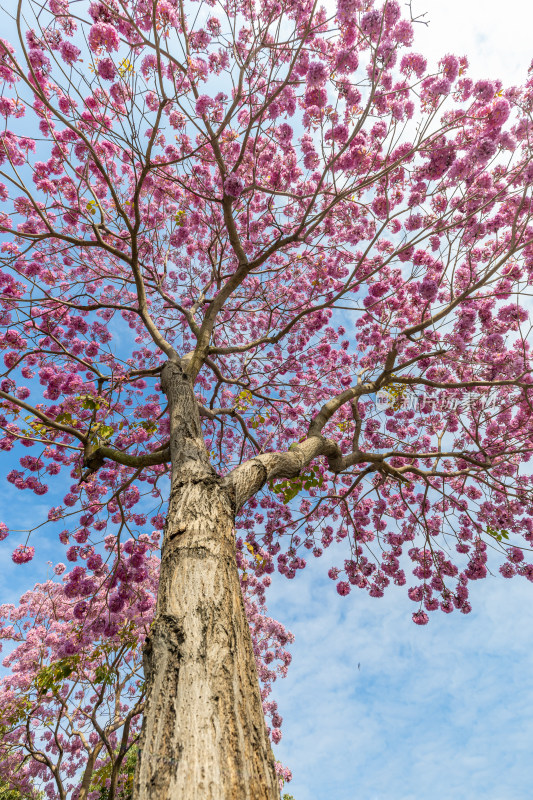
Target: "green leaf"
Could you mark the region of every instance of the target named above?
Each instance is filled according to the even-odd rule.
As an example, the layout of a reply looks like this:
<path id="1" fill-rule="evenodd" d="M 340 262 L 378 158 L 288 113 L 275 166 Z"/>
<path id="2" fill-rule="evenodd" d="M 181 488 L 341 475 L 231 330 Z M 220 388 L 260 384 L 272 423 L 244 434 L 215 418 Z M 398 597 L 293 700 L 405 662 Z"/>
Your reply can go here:
<path id="1" fill-rule="evenodd" d="M 493 528 L 489 525 L 487 525 L 486 533 L 499 541 L 508 540 L 509 538 L 509 534 L 507 530 L 502 529 L 500 530 Z"/>
<path id="2" fill-rule="evenodd" d="M 319 471 L 318 465 L 312 465 L 308 470 L 297 477 L 282 481 L 279 484 L 269 483 L 270 488 L 274 493 L 283 495 L 283 503 L 287 504 L 296 497 L 299 492 L 303 489 L 308 490 L 315 487 L 321 487 L 323 483 L 323 477 Z"/>
<path id="3" fill-rule="evenodd" d="M 102 439 L 108 439 L 113 435 L 114 431 L 113 427 L 106 425 L 100 425 L 98 428 L 98 436 Z"/>
<path id="4" fill-rule="evenodd" d="M 58 689 L 64 680 L 71 675 L 80 659 L 79 655 L 74 655 L 52 663 L 47 666 L 42 668 L 37 674 L 35 681 L 36 687 L 40 693 L 45 694 L 50 690 L 53 691 Z"/>
<path id="5" fill-rule="evenodd" d="M 112 682 L 113 678 L 113 673 L 106 664 L 101 664 L 96 668 L 94 677 L 95 683 L 100 684 L 108 684 Z"/>

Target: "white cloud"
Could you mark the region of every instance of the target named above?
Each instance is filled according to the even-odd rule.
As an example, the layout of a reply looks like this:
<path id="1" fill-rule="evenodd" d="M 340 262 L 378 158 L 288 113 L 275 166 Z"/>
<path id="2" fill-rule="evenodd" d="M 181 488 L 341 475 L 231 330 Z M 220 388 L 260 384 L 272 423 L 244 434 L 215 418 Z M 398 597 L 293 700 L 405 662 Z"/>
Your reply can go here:
<path id="1" fill-rule="evenodd" d="M 286 788 L 299 800 L 474 800 L 525 800 L 531 797 L 530 743 L 533 733 L 531 672 L 533 647 L 533 625 L 528 609 L 533 600 L 531 583 L 492 578 L 479 582 L 472 590 L 474 611 L 470 616 L 432 614 L 429 627 L 419 628 L 411 624 L 411 604 L 404 592 L 393 590 L 379 601 L 353 591 L 347 598 L 337 597 L 333 584 L 323 578 L 325 565 L 313 561 L 292 583 L 278 577 L 274 582 L 270 611 L 297 634 L 289 676 L 274 687 L 284 719 L 284 738 L 276 753 L 294 772 L 294 781 Z M 414 13 L 428 12 L 429 26 L 417 25 L 416 48 L 434 64 L 447 52 L 468 56 L 472 78 L 500 78 L 506 86 L 523 83 L 533 57 L 532 6 L 524 0 L 507 0 L 504 6 L 491 0 L 414 0 Z"/>
<path id="2" fill-rule="evenodd" d="M 533 58 L 533 41 L 531 37 L 531 27 L 533 23 L 533 10 L 528 0 L 506 0 L 504 5 L 494 0 L 417 0 L 413 1 L 413 11 L 415 15 L 428 12 L 424 19 L 429 20 L 429 26 L 416 25 L 416 48 L 435 63 L 441 55 L 449 52 L 459 55 L 468 55 L 471 76 L 477 78 L 499 78 L 507 85 L 518 85 L 526 80 L 528 68 Z"/>
<path id="3" fill-rule="evenodd" d="M 413 607 L 403 591 L 392 590 L 389 596 L 377 601 L 355 591 L 346 598 L 337 597 L 333 583 L 323 579 L 323 564 L 315 562 L 292 583 L 278 577 L 274 585 L 276 598 L 270 610 L 297 634 L 289 676 L 274 687 L 284 721 L 284 738 L 276 753 L 294 772 L 294 782 L 287 788 L 299 800 L 423 800 L 463 800 L 482 796 L 488 800 L 529 799 L 529 745 L 533 731 L 533 721 L 528 710 L 533 699 L 530 679 L 533 625 L 523 610 L 531 600 L 531 584 L 494 578 L 478 583 L 473 590 L 474 613 L 469 616 L 433 614 L 427 628 L 415 627 L 409 618 Z"/>

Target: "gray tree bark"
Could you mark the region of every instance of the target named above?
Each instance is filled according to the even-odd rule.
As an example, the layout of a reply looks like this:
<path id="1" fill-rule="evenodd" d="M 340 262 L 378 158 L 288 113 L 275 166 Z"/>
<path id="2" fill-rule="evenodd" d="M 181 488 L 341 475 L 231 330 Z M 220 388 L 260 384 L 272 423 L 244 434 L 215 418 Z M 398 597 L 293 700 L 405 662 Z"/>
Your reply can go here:
<path id="1" fill-rule="evenodd" d="M 169 402 L 172 467 L 171 494 L 162 550 L 161 575 L 155 619 L 145 648 L 146 706 L 133 795 L 136 800 L 279 800 L 279 788 L 263 713 L 249 627 L 245 614 L 236 564 L 234 530 L 235 498 L 211 467 L 201 431 L 199 412 L 190 380 L 178 364 L 169 362 L 163 369 L 162 385 Z"/>

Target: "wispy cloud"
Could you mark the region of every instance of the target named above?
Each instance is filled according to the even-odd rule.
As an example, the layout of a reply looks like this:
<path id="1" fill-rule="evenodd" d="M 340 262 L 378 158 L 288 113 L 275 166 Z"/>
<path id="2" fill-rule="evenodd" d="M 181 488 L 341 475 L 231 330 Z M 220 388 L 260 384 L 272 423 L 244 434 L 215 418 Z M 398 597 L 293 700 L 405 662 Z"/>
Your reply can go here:
<path id="1" fill-rule="evenodd" d="M 525 611 L 532 598 L 531 584 L 497 578 L 481 582 L 473 588 L 475 610 L 470 616 L 433 614 L 427 628 L 417 628 L 410 620 L 412 605 L 403 592 L 394 590 L 382 600 L 373 600 L 360 591 L 341 599 L 323 575 L 321 563 L 311 564 L 307 575 L 302 573 L 291 583 L 279 578 L 275 583 L 276 600 L 270 609 L 297 634 L 289 676 L 274 689 L 284 718 L 284 738 L 276 754 L 294 770 L 294 780 L 290 788 L 297 800 L 439 800 L 483 798 L 487 800 L 524 800 L 530 797 L 530 745 L 533 723 L 529 710 L 533 697 L 530 678 L 533 656 L 533 623 Z"/>

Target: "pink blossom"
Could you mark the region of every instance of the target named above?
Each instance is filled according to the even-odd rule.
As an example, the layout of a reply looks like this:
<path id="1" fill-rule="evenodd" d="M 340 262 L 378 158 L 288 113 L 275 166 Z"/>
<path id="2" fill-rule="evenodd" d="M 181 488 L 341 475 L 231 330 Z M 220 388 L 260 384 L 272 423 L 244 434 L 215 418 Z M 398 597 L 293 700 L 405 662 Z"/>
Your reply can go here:
<path id="1" fill-rule="evenodd" d="M 278 129 L 278 137 L 280 141 L 285 144 L 290 142 L 292 138 L 293 134 L 293 130 L 291 126 L 286 123 L 282 123 Z"/>
<path id="2" fill-rule="evenodd" d="M 504 578 L 509 579 L 513 577 L 516 573 L 516 569 L 513 565 L 509 563 L 505 563 L 500 567 L 499 572 Z"/>
<path id="3" fill-rule="evenodd" d="M 359 61 L 357 53 L 353 48 L 347 48 L 340 51 L 337 55 L 335 63 L 335 70 L 341 74 L 347 74 L 356 71 L 358 67 Z"/>
<path id="4" fill-rule="evenodd" d="M 320 86 L 326 81 L 328 74 L 326 67 L 322 62 L 310 62 L 307 72 L 307 81 L 310 86 Z"/>
<path id="5" fill-rule="evenodd" d="M 489 113 L 489 120 L 491 124 L 499 127 L 505 123 L 509 117 L 511 112 L 511 108 L 507 99 L 503 98 L 498 98 L 493 104 Z"/>
<path id="6" fill-rule="evenodd" d="M 420 294 L 423 299 L 428 302 L 432 302 L 437 295 L 438 291 L 438 285 L 436 281 L 429 278 L 425 278 L 422 283 L 420 287 Z"/>
<path id="7" fill-rule="evenodd" d="M 337 591 L 339 595 L 344 596 L 348 595 L 350 593 L 351 589 L 350 585 L 348 582 L 344 581 L 340 581 L 337 585 Z"/>
<path id="8" fill-rule="evenodd" d="M 210 108 L 214 107 L 214 102 L 212 98 L 207 95 L 202 95 L 197 99 L 195 107 L 196 113 L 200 116 L 207 114 Z"/>
<path id="9" fill-rule="evenodd" d="M 275 744 L 277 744 L 281 741 L 282 737 L 282 734 L 279 728 L 273 728 L 271 732 L 271 736 L 272 740 Z"/>
<path id="10" fill-rule="evenodd" d="M 71 42 L 67 41 L 62 41 L 60 47 L 60 52 L 63 59 L 66 63 L 71 64 L 75 63 L 78 59 L 82 51 Z"/>
<path id="11" fill-rule="evenodd" d="M 387 27 L 391 27 L 395 25 L 399 20 L 401 16 L 401 8 L 399 3 L 395 0 L 388 0 L 383 10 L 385 22 Z"/>
<path id="12" fill-rule="evenodd" d="M 509 559 L 514 563 L 518 563 L 524 560 L 524 554 L 522 550 L 518 547 L 514 547 L 509 549 Z"/>
<path id="13" fill-rule="evenodd" d="M 74 607 L 73 611 L 73 615 L 76 619 L 80 619 L 80 620 L 84 618 L 87 612 L 89 605 L 84 601 L 79 601 Z"/>
<path id="14" fill-rule="evenodd" d="M 366 13 L 362 16 L 360 26 L 363 33 L 373 39 L 378 38 L 380 34 L 382 25 L 382 15 L 378 10 L 374 9 Z"/>
<path id="15" fill-rule="evenodd" d="M 422 55 L 414 53 L 408 53 L 402 57 L 400 65 L 400 70 L 404 73 L 408 75 L 412 72 L 419 78 L 421 78 L 427 67 L 427 61 Z"/>
<path id="16" fill-rule="evenodd" d="M 457 79 L 459 72 L 459 60 L 455 56 L 451 55 L 445 55 L 439 63 L 442 67 L 443 73 L 448 80 L 453 83 Z"/>
<path id="17" fill-rule="evenodd" d="M 117 30 L 113 25 L 101 22 L 96 22 L 91 28 L 89 33 L 88 42 L 91 50 L 96 53 L 103 49 L 108 51 L 116 51 L 119 47 L 119 38 Z"/>
<path id="18" fill-rule="evenodd" d="M 348 22 L 355 18 L 357 12 L 361 6 L 360 0 L 337 0 L 337 16 L 340 22 Z"/>
<path id="19" fill-rule="evenodd" d="M 79 547 L 76 546 L 72 546 L 68 548 L 66 552 L 66 556 L 69 561 L 74 562 L 77 560 L 79 551 Z"/>
<path id="20" fill-rule="evenodd" d="M 429 618 L 426 613 L 422 611 L 417 611 L 419 612 L 414 612 L 412 616 L 413 622 L 418 625 L 425 625 L 429 623 Z"/>
<path id="21" fill-rule="evenodd" d="M 230 197 L 235 198 L 239 197 L 243 190 L 243 182 L 237 175 L 233 174 L 227 177 L 224 183 L 224 190 L 226 194 Z"/>
<path id="22" fill-rule="evenodd" d="M 498 352 L 504 349 L 504 340 L 501 334 L 497 333 L 493 333 L 486 337 L 486 344 L 489 349 Z"/>
<path id="23" fill-rule="evenodd" d="M 102 558 L 100 554 L 95 554 L 90 556 L 87 560 L 87 568 L 93 571 L 100 569 L 102 565 Z"/>
<path id="24" fill-rule="evenodd" d="M 428 93 L 433 96 L 444 95 L 450 94 L 451 87 L 451 83 L 449 79 L 445 78 L 438 78 L 436 79 L 432 79 L 428 87 Z"/>
<path id="25" fill-rule="evenodd" d="M 33 546 L 28 546 L 20 545 L 15 548 L 12 554 L 12 559 L 14 563 L 19 564 L 26 563 L 32 560 L 35 554 L 35 550 Z"/>
<path id="26" fill-rule="evenodd" d="M 115 595 L 111 596 L 108 603 L 109 610 L 114 613 L 118 613 L 124 608 L 125 602 L 124 598 L 116 593 Z"/>
<path id="27" fill-rule="evenodd" d="M 101 78 L 105 80 L 114 80 L 116 75 L 116 68 L 114 63 L 111 58 L 104 58 L 99 60 L 98 65 L 98 73 Z"/>
<path id="28" fill-rule="evenodd" d="M 419 602 L 422 601 L 424 593 L 423 590 L 423 586 L 418 586 L 408 589 L 408 595 L 411 600 L 415 602 Z"/>
<path id="29" fill-rule="evenodd" d="M 396 26 L 393 32 L 394 37 L 398 43 L 408 47 L 412 45 L 414 33 L 412 24 L 407 20 L 400 20 Z"/>
<path id="30" fill-rule="evenodd" d="M 493 99 L 496 90 L 493 82 L 488 80 L 479 80 L 474 86 L 474 95 L 479 101 L 484 103 L 489 101 Z"/>
<path id="31" fill-rule="evenodd" d="M 347 141 L 349 137 L 349 127 L 345 124 L 341 124 L 334 127 L 331 132 L 332 138 L 335 142 L 336 141 L 343 143 Z"/>
<path id="32" fill-rule="evenodd" d="M 315 86 L 307 91 L 304 98 L 306 107 L 316 106 L 319 109 L 324 107 L 327 103 L 327 93 L 325 89 L 319 86 Z"/>

